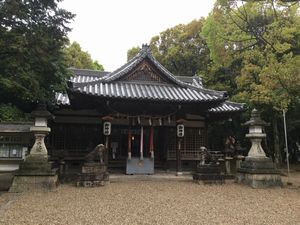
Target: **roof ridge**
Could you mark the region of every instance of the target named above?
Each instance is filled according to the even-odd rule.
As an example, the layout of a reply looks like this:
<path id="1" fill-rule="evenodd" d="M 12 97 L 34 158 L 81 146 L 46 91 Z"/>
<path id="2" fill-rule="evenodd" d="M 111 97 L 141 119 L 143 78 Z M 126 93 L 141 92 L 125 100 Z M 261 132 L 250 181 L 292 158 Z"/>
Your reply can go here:
<path id="1" fill-rule="evenodd" d="M 106 73 L 111 73 L 107 71 L 103 71 L 92 69 L 85 69 L 73 67 L 70 67 L 67 69 L 72 70 L 87 71 L 95 72 Z"/>

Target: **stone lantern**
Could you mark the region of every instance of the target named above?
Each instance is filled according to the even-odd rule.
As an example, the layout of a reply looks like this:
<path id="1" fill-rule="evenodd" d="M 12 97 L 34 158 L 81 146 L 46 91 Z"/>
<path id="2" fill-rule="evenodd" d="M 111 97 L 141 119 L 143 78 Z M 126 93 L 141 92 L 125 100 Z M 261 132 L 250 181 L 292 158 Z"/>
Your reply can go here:
<path id="1" fill-rule="evenodd" d="M 263 132 L 263 128 L 269 124 L 260 118 L 260 114 L 255 108 L 251 114 L 251 118 L 244 125 L 249 127 L 249 132 L 246 136 L 246 138 L 249 138 L 252 144 L 252 145 L 244 162 L 241 162 L 240 166 L 241 167 L 237 169 L 236 180 L 237 183 L 243 183 L 248 185 L 254 188 L 260 188 L 274 186 L 282 186 L 280 171 L 276 170 L 274 164 L 271 159 L 267 157 L 261 145 L 261 140 L 267 136 Z"/>
<path id="2" fill-rule="evenodd" d="M 248 121 L 243 125 L 248 126 L 249 126 L 249 132 L 250 133 L 246 134 L 246 138 L 249 138 L 252 144 L 252 145 L 248 153 L 248 158 L 267 158 L 265 153 L 261 145 L 262 138 L 266 138 L 266 134 L 262 132 L 264 127 L 269 125 L 269 124 L 262 120 L 259 113 L 255 108 L 251 113 L 251 117 L 249 121 Z"/>
<path id="3" fill-rule="evenodd" d="M 51 165 L 48 161 L 48 153 L 44 141 L 45 136 L 49 134 L 50 129 L 47 125 L 47 120 L 51 117 L 51 113 L 46 110 L 46 105 L 40 102 L 36 109 L 31 114 L 35 121 L 34 125 L 30 129 L 34 136 L 35 142 L 33 146 L 30 151 L 30 154 L 26 157 L 24 162 L 20 165 L 20 169 L 15 175 L 12 185 L 9 191 L 12 192 L 21 192 L 29 190 L 36 189 L 50 190 L 56 188 L 58 177 L 57 179 L 56 170 L 51 169 Z"/>
<path id="4" fill-rule="evenodd" d="M 26 159 L 27 160 L 35 158 L 35 160 L 40 161 L 47 161 L 48 159 L 48 154 L 44 141 L 45 136 L 48 135 L 51 130 L 47 125 L 47 122 L 51 115 L 46 109 L 46 105 L 42 103 L 40 104 L 39 104 L 36 110 L 31 113 L 31 115 L 35 120 L 35 124 L 34 126 L 30 128 L 30 130 L 34 135 L 35 139 L 35 143 L 31 149 L 30 154 Z"/>

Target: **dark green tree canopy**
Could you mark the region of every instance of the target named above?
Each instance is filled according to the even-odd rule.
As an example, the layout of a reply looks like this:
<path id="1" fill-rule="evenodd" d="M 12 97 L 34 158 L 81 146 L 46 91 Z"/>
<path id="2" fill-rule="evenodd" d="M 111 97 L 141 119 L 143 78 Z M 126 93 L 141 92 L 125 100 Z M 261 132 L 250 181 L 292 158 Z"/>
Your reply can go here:
<path id="1" fill-rule="evenodd" d="M 150 45 L 153 54 L 158 61 L 171 72 L 175 75 L 188 76 L 193 76 L 198 75 L 202 73 L 207 70 L 207 66 L 209 61 L 209 51 L 205 41 L 200 34 L 204 22 L 204 18 L 193 21 L 186 25 L 180 24 L 172 28 L 170 28 L 160 33 L 160 35 L 151 38 Z M 127 51 L 127 60 L 131 59 L 140 49 L 140 47 L 134 47 Z"/>
<path id="2" fill-rule="evenodd" d="M 67 34 L 70 30 L 68 25 L 75 15 L 65 10 L 58 8 L 58 3 L 62 0 L 8 0 L 0 2 L 0 103 L 11 103 L 22 109 L 26 109 L 28 104 L 42 99 L 50 101 L 54 99 L 54 95 L 55 91 L 60 91 L 64 89 L 68 74 L 64 60 L 63 48 L 68 41 Z"/>
<path id="3" fill-rule="evenodd" d="M 181 24 L 160 33 L 160 35 L 156 36 L 151 39 L 150 43 L 154 56 L 169 70 L 176 75 L 189 76 L 193 76 L 199 74 L 207 69 L 207 64 L 209 60 L 209 51 L 205 41 L 200 34 L 205 19 L 201 17 L 201 19 L 193 21 L 185 25 Z"/>
<path id="4" fill-rule="evenodd" d="M 207 19 L 202 32 L 205 37 L 209 47 L 214 69 L 211 74 L 210 81 L 214 82 L 218 76 L 217 72 L 221 70 L 228 71 L 229 78 L 234 84 L 236 99 L 252 104 L 271 107 L 277 110 L 287 109 L 292 102 L 294 102 L 299 95 L 300 85 L 299 66 L 300 32 L 299 3 L 285 3 L 276 0 L 254 1 L 249 1 L 245 2 L 237 0 L 228 1 L 220 0 L 216 2 L 214 9 Z"/>
<path id="5" fill-rule="evenodd" d="M 267 0 L 261 1 L 221 0 L 217 0 L 214 8 L 206 20 L 202 32 L 209 47 L 212 62 L 209 72 L 206 76 L 206 80 L 211 87 L 226 85 L 232 95 L 234 100 L 247 103 L 248 106 L 258 108 L 267 114 L 266 119 L 272 123 L 273 141 L 274 147 L 272 151 L 277 162 L 281 161 L 283 145 L 280 146 L 280 134 L 283 136 L 279 126 L 282 110 L 287 111 L 293 115 L 295 110 L 299 109 L 300 99 L 300 57 L 299 53 L 300 45 L 300 27 L 299 2 L 291 1 Z M 294 132 L 299 129 L 299 125 L 293 128 Z M 296 116 L 292 120 L 297 121 Z"/>
<path id="6" fill-rule="evenodd" d="M 137 47 L 133 47 L 127 51 L 127 61 L 128 61 L 133 58 L 137 53 L 138 55 L 138 53 L 141 49 L 138 45 Z"/>
<path id="7" fill-rule="evenodd" d="M 74 67 L 80 69 L 91 69 L 95 70 L 104 71 L 104 69 L 102 65 L 97 61 L 93 61 L 90 54 L 87 52 L 82 50 L 82 49 L 79 43 L 75 42 L 73 42 L 73 43 L 64 49 L 65 58 L 67 66 L 70 67 Z"/>

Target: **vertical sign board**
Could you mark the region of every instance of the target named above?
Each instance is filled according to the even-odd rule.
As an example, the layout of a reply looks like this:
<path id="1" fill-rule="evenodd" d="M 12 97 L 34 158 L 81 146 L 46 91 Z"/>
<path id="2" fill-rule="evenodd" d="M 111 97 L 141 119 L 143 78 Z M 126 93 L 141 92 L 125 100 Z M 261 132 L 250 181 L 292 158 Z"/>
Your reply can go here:
<path id="1" fill-rule="evenodd" d="M 184 137 L 184 125 L 182 124 L 178 124 L 177 127 L 177 137 L 181 137 L 180 138 Z"/>
<path id="2" fill-rule="evenodd" d="M 111 133 L 111 122 L 106 121 L 106 122 L 103 123 L 103 134 L 107 136 L 109 136 Z"/>

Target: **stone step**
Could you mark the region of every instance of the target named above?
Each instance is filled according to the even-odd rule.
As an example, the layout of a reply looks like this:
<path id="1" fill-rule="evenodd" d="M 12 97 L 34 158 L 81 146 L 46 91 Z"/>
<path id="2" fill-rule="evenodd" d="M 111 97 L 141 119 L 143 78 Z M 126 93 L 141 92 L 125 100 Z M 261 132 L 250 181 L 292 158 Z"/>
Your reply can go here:
<path id="1" fill-rule="evenodd" d="M 110 182 L 122 182 L 141 181 L 192 181 L 193 179 L 191 174 L 188 174 L 184 173 L 183 175 L 177 176 L 176 175 L 175 171 L 174 173 L 166 174 L 162 174 L 142 175 L 135 175 L 115 174 L 110 174 Z"/>

